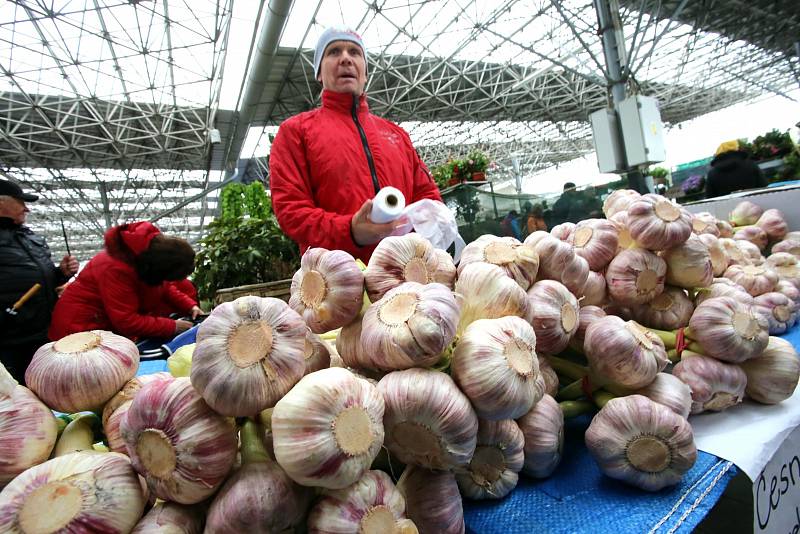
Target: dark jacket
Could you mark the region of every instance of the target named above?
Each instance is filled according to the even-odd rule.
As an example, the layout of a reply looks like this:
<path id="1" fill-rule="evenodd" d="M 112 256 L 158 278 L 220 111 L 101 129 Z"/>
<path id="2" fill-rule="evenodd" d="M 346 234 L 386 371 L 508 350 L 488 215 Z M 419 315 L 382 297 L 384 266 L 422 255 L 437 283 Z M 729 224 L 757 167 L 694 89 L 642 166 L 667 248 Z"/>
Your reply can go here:
<path id="1" fill-rule="evenodd" d="M 729 194 L 735 191 L 764 187 L 768 186 L 766 180 L 757 164 L 748 157 L 747 153 L 740 151 L 730 151 L 718 155 L 711 162 L 711 169 L 707 174 L 706 198 L 712 198 Z"/>
<path id="2" fill-rule="evenodd" d="M 16 224 L 9 218 L 0 217 L 0 346 L 13 346 L 46 341 L 52 311 L 57 299 L 55 288 L 69 280 L 58 267 L 53 264 L 50 250 L 43 237 L 37 235 L 26 226 Z M 5 310 L 11 306 L 36 283 L 40 283 L 43 287 L 19 309 L 16 316 L 7 314 Z"/>

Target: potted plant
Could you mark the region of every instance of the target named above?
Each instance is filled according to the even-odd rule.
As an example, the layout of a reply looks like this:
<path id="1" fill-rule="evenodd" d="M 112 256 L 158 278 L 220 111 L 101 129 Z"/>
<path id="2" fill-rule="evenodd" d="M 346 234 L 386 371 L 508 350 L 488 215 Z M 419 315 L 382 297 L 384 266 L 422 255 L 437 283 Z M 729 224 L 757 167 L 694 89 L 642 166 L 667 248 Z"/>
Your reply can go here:
<path id="1" fill-rule="evenodd" d="M 754 160 L 759 161 L 781 158 L 791 153 L 794 149 L 794 144 L 788 132 L 789 131 L 781 132 L 776 128 L 765 134 L 755 138 L 751 146 L 751 153 Z"/>
<path id="2" fill-rule="evenodd" d="M 465 178 L 474 181 L 483 181 L 486 179 L 485 174 L 490 162 L 489 158 L 485 153 L 478 149 L 474 149 L 468 153 L 464 160 L 464 167 L 463 174 Z"/>
<path id="3" fill-rule="evenodd" d="M 701 175 L 691 175 L 686 180 L 681 183 L 681 191 L 684 193 L 683 200 L 694 200 L 702 197 L 705 187 L 705 177 Z"/>

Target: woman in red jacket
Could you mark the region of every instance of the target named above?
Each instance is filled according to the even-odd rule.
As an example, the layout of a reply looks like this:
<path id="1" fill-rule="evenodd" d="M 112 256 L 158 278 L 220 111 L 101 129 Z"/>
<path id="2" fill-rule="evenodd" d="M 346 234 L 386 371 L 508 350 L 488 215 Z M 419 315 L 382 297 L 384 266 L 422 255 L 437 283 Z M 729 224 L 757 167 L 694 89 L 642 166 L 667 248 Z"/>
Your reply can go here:
<path id="1" fill-rule="evenodd" d="M 154 316 L 164 299 L 170 301 L 176 309 L 194 318 L 202 312 L 195 302 L 169 282 L 182 280 L 193 270 L 195 253 L 187 241 L 180 238 L 164 235 L 150 222 L 136 222 L 111 228 L 105 235 L 105 249 L 91 259 L 74 282 L 68 285 L 55 307 L 48 335 L 54 341 L 69 334 L 95 329 L 109 330 L 132 339 L 148 337 L 157 338 L 169 338 L 192 327 L 192 322 Z"/>

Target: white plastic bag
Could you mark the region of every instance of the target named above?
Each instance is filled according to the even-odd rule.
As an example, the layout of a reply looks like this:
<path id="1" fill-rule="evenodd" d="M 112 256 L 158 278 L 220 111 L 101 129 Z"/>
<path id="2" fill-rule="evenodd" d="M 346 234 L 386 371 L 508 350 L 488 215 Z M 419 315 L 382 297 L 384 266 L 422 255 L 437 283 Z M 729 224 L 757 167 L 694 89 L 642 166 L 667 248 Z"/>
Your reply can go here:
<path id="1" fill-rule="evenodd" d="M 446 251 L 450 245 L 455 243 L 454 261 L 457 263 L 460 259 L 461 253 L 466 244 L 458 232 L 455 216 L 447 206 L 441 202 L 430 199 L 422 199 L 405 207 L 402 216 L 406 218 L 408 223 L 398 226 L 393 235 L 403 235 L 413 230 L 430 241 L 434 247 Z"/>

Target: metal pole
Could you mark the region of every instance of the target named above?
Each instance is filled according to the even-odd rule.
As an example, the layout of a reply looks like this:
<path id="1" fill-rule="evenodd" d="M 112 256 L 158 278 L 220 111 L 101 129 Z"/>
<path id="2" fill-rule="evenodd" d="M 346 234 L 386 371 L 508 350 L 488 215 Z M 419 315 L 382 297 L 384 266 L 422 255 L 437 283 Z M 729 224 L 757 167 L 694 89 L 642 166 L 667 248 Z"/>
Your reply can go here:
<path id="1" fill-rule="evenodd" d="M 110 207 L 107 194 L 107 185 L 104 181 L 100 181 L 99 186 L 99 190 L 103 207 L 103 214 L 105 219 L 106 229 L 107 230 L 113 226 L 111 216 Z"/>
<path id="2" fill-rule="evenodd" d="M 236 180 L 239 174 L 239 170 L 237 167 L 232 175 L 220 182 L 213 185 L 201 192 L 183 201 L 171 208 L 150 218 L 148 222 L 155 222 L 162 218 L 170 215 L 194 201 L 204 197 L 210 193 Z"/>

